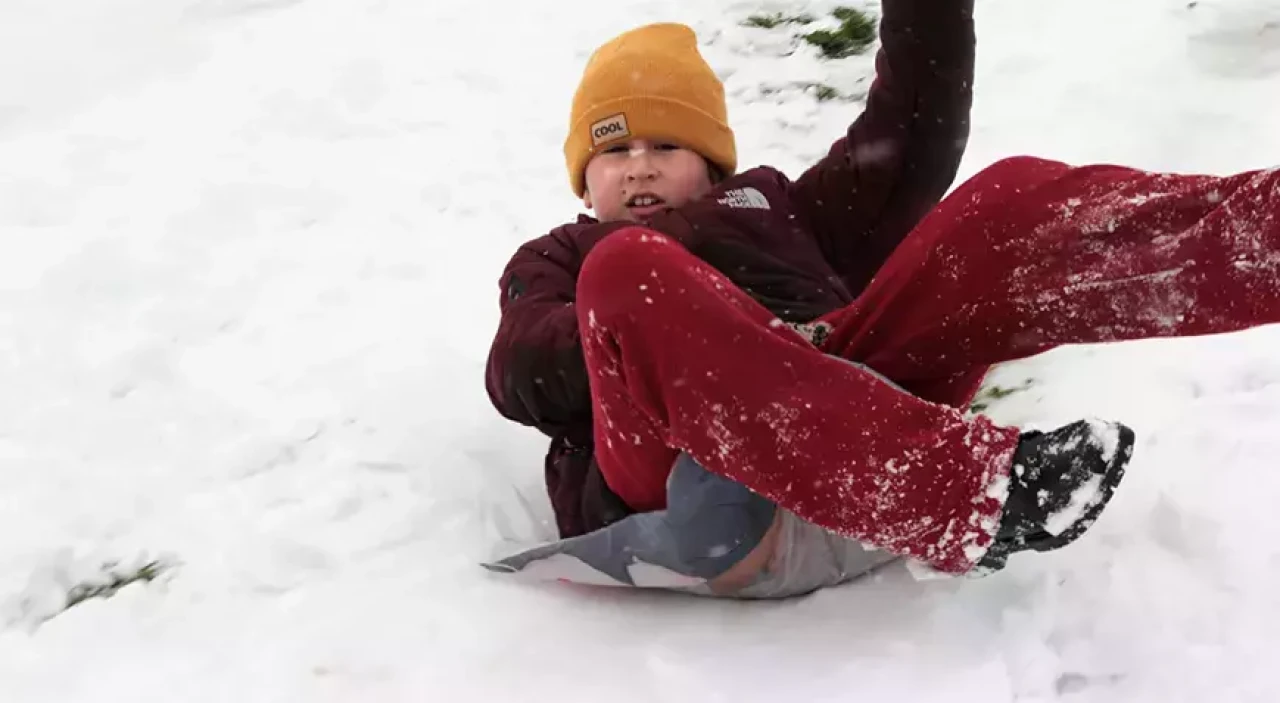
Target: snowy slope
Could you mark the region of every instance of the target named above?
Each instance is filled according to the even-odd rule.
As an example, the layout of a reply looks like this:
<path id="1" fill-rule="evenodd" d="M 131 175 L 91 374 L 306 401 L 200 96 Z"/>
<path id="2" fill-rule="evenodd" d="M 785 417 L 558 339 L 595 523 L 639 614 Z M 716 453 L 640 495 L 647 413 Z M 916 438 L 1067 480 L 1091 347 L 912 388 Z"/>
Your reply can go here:
<path id="1" fill-rule="evenodd" d="M 1125 489 L 1091 535 L 1069 551 L 1020 561 L 986 581 L 915 583 L 899 572 L 790 603 L 750 604 L 512 584 L 478 569 L 502 530 L 527 538 L 548 534 L 547 524 L 526 521 L 517 492 L 545 519 L 540 486 L 541 437 L 496 418 L 482 392 L 481 366 L 496 319 L 496 274 L 515 246 L 576 212 L 558 159 L 568 97 L 588 51 L 617 30 L 665 18 L 693 23 L 727 82 L 745 164 L 768 162 L 794 173 L 823 151 L 859 109 L 856 103 L 818 103 L 790 84 L 820 80 L 854 93 L 866 87 L 869 58 L 823 65 L 805 50 L 786 57 L 786 37 L 733 24 L 754 11 L 824 11 L 830 4 L 800 1 L 616 0 L 612 4 L 361 0 L 9 0 L 0 6 L 0 626 L 0 701 L 653 700 L 1274 701 L 1280 692 L 1268 665 L 1280 652 L 1280 524 L 1273 506 L 1280 502 L 1280 328 L 1209 339 L 1062 350 L 998 370 L 994 384 L 1030 387 L 992 406 L 1001 422 L 1049 425 L 1089 414 L 1126 419 L 1142 437 Z M 1280 164 L 1280 0 L 979 0 L 980 61 L 973 141 L 961 176 L 1010 153 L 1219 173 Z M 169 568 L 158 580 L 62 611 L 68 592 L 157 558 Z"/>

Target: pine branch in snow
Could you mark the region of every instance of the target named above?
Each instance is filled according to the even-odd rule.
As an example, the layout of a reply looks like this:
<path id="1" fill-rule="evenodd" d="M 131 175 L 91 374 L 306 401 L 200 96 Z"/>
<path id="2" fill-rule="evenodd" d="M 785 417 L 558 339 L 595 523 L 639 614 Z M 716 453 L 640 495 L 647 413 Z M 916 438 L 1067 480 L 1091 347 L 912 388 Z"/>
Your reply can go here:
<path id="1" fill-rule="evenodd" d="M 79 583 L 72 587 L 67 594 L 66 609 L 71 608 L 91 598 L 110 598 L 123 588 L 139 582 L 150 583 L 172 566 L 160 560 L 152 560 L 140 565 L 123 566 L 115 562 L 104 565 L 100 577 Z"/>
<path id="2" fill-rule="evenodd" d="M 69 552 L 58 552 L 47 563 L 32 572 L 24 589 L 6 600 L 0 608 L 0 627 L 23 626 L 31 629 L 88 600 L 96 598 L 111 598 L 123 589 L 135 584 L 149 584 L 170 573 L 178 564 L 177 560 L 169 557 L 151 558 L 143 554 L 129 560 L 92 561 L 74 558 Z"/>

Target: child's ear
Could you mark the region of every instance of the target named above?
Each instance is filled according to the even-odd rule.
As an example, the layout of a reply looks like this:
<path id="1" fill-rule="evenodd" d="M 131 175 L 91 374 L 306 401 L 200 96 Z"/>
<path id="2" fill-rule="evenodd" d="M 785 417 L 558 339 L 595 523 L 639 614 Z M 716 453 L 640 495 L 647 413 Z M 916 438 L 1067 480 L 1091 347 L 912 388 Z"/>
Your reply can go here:
<path id="1" fill-rule="evenodd" d="M 704 159 L 704 163 L 706 164 L 709 181 L 713 187 L 718 185 L 726 178 L 719 168 L 709 160 Z"/>
<path id="2" fill-rule="evenodd" d="M 589 190 L 585 190 L 582 198 L 584 206 L 587 210 L 593 210 L 593 204 Z"/>

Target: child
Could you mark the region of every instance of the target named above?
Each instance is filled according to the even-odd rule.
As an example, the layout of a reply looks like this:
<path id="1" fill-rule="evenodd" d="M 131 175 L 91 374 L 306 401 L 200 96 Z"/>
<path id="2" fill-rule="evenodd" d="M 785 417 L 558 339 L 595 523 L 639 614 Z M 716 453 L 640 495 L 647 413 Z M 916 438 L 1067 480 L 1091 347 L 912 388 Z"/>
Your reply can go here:
<path id="1" fill-rule="evenodd" d="M 1152 174 L 1115 166 L 1074 167 L 1026 157 L 995 163 L 938 203 L 951 184 L 967 138 L 974 48 L 972 1 L 884 0 L 877 74 L 865 111 L 823 159 L 794 181 L 768 167 L 739 173 L 721 85 L 698 53 L 692 31 L 679 25 L 648 25 L 613 39 L 592 55 L 575 98 L 565 152 L 571 186 L 597 218 L 583 217 L 519 248 L 501 277 L 502 317 L 487 368 L 487 390 L 501 414 L 551 436 L 545 476 L 562 538 L 590 533 L 631 515 L 667 510 L 673 467 L 690 464 L 744 487 L 805 525 L 953 574 L 1000 568 L 1012 552 L 1057 549 L 1080 537 L 1106 505 L 1132 452 L 1133 434 L 1120 424 L 1082 421 L 1048 433 L 1021 433 L 963 413 L 989 366 L 1067 344 L 1220 333 L 1280 321 L 1280 172 L 1249 172 L 1225 178 Z M 717 562 L 714 572 L 748 584 L 732 565 L 759 561 L 759 546 L 777 549 L 778 517 L 729 560 Z"/>

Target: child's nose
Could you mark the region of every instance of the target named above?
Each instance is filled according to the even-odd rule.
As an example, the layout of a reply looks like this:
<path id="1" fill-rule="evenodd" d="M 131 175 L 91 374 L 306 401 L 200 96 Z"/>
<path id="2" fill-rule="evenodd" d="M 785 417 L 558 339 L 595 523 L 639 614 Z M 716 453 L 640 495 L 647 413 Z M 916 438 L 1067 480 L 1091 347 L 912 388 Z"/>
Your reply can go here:
<path id="1" fill-rule="evenodd" d="M 653 178 L 657 172 L 655 163 L 648 149 L 640 149 L 636 150 L 631 150 L 627 163 L 627 176 L 629 180 Z"/>

